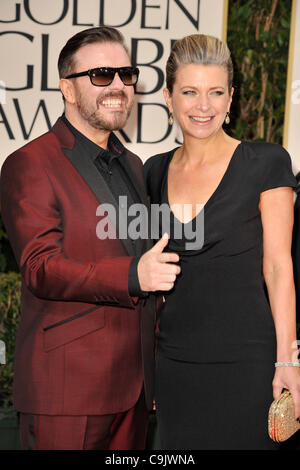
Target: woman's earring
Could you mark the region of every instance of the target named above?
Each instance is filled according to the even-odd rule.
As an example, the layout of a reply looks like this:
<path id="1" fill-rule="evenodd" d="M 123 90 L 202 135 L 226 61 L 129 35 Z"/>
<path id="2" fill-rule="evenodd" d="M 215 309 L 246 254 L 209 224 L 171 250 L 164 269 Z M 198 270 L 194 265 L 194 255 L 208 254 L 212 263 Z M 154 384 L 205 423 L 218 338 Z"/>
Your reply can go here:
<path id="1" fill-rule="evenodd" d="M 225 122 L 227 124 L 231 123 L 230 122 L 229 112 L 226 113 Z"/>
<path id="2" fill-rule="evenodd" d="M 170 113 L 168 121 L 169 125 L 172 126 L 174 122 L 173 114 L 171 113 Z"/>

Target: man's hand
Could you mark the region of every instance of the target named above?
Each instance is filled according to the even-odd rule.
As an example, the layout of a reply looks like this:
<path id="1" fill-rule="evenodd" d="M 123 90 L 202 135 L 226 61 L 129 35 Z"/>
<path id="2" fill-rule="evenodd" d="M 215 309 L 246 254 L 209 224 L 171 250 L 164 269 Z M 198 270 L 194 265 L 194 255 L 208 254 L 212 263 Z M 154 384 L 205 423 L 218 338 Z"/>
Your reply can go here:
<path id="1" fill-rule="evenodd" d="M 142 290 L 147 292 L 160 291 L 168 291 L 172 289 L 177 276 L 182 269 L 178 266 L 170 263 L 177 263 L 180 259 L 177 253 L 163 253 L 164 248 L 168 245 L 168 235 L 166 232 L 161 239 L 148 251 L 140 258 L 137 269 L 140 286 Z"/>

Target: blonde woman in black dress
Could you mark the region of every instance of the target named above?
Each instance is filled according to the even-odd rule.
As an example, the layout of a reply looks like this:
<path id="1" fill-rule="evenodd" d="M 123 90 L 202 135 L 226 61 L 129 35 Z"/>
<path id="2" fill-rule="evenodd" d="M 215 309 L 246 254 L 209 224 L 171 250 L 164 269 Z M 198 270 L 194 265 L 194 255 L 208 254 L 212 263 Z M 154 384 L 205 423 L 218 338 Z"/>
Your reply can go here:
<path id="1" fill-rule="evenodd" d="M 288 153 L 279 145 L 235 140 L 225 133 L 222 127 L 228 115 L 233 95 L 232 81 L 233 75 L 229 49 L 224 43 L 213 37 L 202 35 L 192 35 L 176 42 L 167 63 L 167 84 L 164 94 L 171 118 L 176 120 L 183 133 L 183 145 L 163 154 L 152 157 L 145 163 L 145 173 L 152 204 L 168 204 L 171 210 L 170 238 L 167 250 L 179 253 L 181 270 L 173 288 L 165 297 L 165 303 L 160 316 L 158 340 L 156 382 L 156 401 L 161 448 L 166 449 L 276 449 L 267 432 L 268 409 L 274 397 L 278 397 L 284 387 L 291 391 L 295 404 L 296 420 L 300 415 L 300 369 L 297 365 L 295 307 L 295 298 L 290 250 L 293 219 L 293 188 L 296 184 Z M 197 230 L 201 241 L 200 230 L 204 229 L 204 241 L 191 246 L 188 234 Z M 266 282 L 270 303 L 266 299 L 262 282 L 262 272 Z M 183 237 L 175 236 L 181 226 Z"/>

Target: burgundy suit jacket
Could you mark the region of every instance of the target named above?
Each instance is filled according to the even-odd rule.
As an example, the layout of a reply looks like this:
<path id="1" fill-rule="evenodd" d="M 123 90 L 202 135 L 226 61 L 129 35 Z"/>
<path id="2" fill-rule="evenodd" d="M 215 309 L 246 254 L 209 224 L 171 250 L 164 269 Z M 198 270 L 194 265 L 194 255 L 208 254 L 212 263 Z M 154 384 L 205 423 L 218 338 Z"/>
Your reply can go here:
<path id="1" fill-rule="evenodd" d="M 119 210 L 109 188 L 93 163 L 81 153 L 74 136 L 62 120 L 58 120 L 50 131 L 21 148 L 6 159 L 1 172 L 1 208 L 4 223 L 22 275 L 22 292 L 21 315 L 15 351 L 14 403 L 16 409 L 23 412 L 56 415 L 79 415 L 116 413 L 127 409 L 135 405 L 144 383 L 148 409 L 152 408 L 155 315 L 154 294 L 145 299 L 132 298 L 128 291 L 129 267 L 134 255 L 131 240 L 110 239 L 100 240 L 96 235 L 96 225 L 102 219 L 96 215 L 97 207 L 105 202 L 115 206 L 118 219 Z M 148 204 L 142 176 L 142 161 L 128 150 L 120 159 L 125 170 L 134 181 L 142 203 Z M 152 242 L 146 241 L 146 250 Z"/>

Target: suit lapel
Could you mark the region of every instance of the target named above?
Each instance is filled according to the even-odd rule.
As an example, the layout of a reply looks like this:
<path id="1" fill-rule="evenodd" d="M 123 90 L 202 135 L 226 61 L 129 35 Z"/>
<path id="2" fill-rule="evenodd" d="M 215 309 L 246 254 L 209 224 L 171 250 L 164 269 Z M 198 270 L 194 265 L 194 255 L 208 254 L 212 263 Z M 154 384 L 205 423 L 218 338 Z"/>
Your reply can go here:
<path id="1" fill-rule="evenodd" d="M 91 159 L 84 157 L 84 151 L 79 141 L 75 139 L 72 133 L 66 125 L 60 119 L 54 126 L 53 130 L 60 140 L 62 145 L 62 149 L 64 153 L 79 173 L 88 186 L 93 192 L 100 204 L 109 204 L 114 207 L 116 215 L 116 231 L 118 235 L 120 226 L 128 228 L 127 213 L 120 212 L 119 204 L 114 197 L 108 185 L 95 166 Z M 127 237 L 125 238 L 119 238 L 123 245 L 127 253 L 131 256 L 135 255 L 134 249 L 131 240 Z M 62 135 L 63 133 L 67 134 L 66 138 Z M 73 139 L 71 139 L 69 134 L 72 134 Z M 110 222 L 114 225 L 113 221 Z"/>
<path id="2" fill-rule="evenodd" d="M 144 241 L 144 250 L 146 251 L 152 248 L 153 244 L 151 237 L 151 213 L 150 200 L 147 194 L 146 187 L 144 183 L 144 180 L 140 181 L 139 179 L 139 175 L 136 173 L 135 168 L 131 163 L 129 158 L 125 154 L 124 156 L 125 158 L 122 157 L 120 160 L 124 169 L 127 173 L 128 177 L 135 183 L 135 188 L 139 196 L 142 203 L 146 208 L 147 212 L 148 228 L 148 237 Z"/>
<path id="3" fill-rule="evenodd" d="M 126 154 L 125 152 L 120 158 L 120 162 L 130 181 L 132 181 L 136 191 L 139 197 L 141 202 L 147 207 L 148 206 L 147 195 L 145 189 L 142 188 L 137 174 L 136 173 L 134 168 L 131 164 L 130 160 Z"/>
<path id="4" fill-rule="evenodd" d="M 128 177 L 134 184 L 135 189 L 142 203 L 146 208 L 147 212 L 148 228 L 148 237 L 144 241 L 143 245 L 145 251 L 149 250 L 153 245 L 152 241 L 149 235 L 149 230 L 151 226 L 151 221 L 150 217 L 151 213 L 150 210 L 150 206 L 147 194 L 145 190 L 140 183 L 138 173 L 137 175 L 134 168 L 131 164 L 130 160 L 125 153 L 120 159 L 121 164 Z"/>

